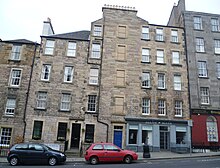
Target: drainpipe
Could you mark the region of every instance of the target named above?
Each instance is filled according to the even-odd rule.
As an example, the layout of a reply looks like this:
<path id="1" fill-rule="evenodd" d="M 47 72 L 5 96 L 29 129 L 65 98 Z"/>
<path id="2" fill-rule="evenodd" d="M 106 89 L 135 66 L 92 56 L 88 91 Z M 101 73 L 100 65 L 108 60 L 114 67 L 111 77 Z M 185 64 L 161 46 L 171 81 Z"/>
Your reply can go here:
<path id="1" fill-rule="evenodd" d="M 103 18 L 103 24 L 104 22 L 103 27 L 103 35 L 102 39 L 101 54 L 100 66 L 99 77 L 99 87 L 98 98 L 97 107 L 98 111 L 97 118 L 97 122 L 98 122 L 106 126 L 107 130 L 106 131 L 106 142 L 108 142 L 108 137 L 109 127 L 108 123 L 103 122 L 99 120 L 100 108 L 99 109 L 100 105 L 101 89 L 101 85 L 102 73 L 102 69 L 103 53 L 103 49 L 104 43 L 103 45 L 104 41 L 104 34 L 105 30 L 104 32 L 105 26 L 105 18 Z"/>
<path id="2" fill-rule="evenodd" d="M 29 81 L 26 95 L 26 99 L 24 109 L 23 121 L 24 125 L 23 138 L 24 141 L 26 129 L 26 122 L 25 118 L 26 120 L 27 105 L 29 96 L 30 88 L 32 77 L 33 70 L 36 53 L 37 47 L 37 42 L 35 42 L 34 46 L 35 45 L 33 58 L 32 60 L 31 69 Z"/>

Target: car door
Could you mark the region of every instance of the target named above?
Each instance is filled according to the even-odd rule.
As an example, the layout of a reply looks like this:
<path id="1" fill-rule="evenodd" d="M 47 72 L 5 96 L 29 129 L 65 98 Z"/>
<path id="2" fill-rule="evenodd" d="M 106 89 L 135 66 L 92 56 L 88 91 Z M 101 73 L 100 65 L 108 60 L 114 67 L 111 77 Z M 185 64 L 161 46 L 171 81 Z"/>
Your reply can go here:
<path id="1" fill-rule="evenodd" d="M 29 144 L 29 158 L 28 162 L 33 163 L 45 163 L 47 159 L 46 157 L 44 148 L 40 145 L 38 144 Z"/>
<path id="2" fill-rule="evenodd" d="M 112 144 L 106 144 L 104 145 L 105 155 L 105 160 L 111 162 L 115 162 L 124 160 L 123 159 L 123 152 L 122 154 L 121 149 L 116 146 Z"/>

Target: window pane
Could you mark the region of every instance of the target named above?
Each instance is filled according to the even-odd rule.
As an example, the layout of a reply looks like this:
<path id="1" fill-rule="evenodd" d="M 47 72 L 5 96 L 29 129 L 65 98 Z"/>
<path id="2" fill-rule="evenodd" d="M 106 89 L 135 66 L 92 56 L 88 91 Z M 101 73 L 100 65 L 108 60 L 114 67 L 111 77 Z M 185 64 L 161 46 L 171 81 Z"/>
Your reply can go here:
<path id="1" fill-rule="evenodd" d="M 72 82 L 73 80 L 73 67 L 69 66 L 66 66 L 64 72 L 64 82 Z"/>
<path id="2" fill-rule="evenodd" d="M 7 100 L 5 114 L 8 115 L 14 115 L 16 104 L 16 99 L 12 98 L 8 98 Z"/>
<path id="3" fill-rule="evenodd" d="M 95 24 L 94 29 L 93 35 L 96 36 L 102 36 L 102 26 L 100 25 L 96 25 Z"/>
<path id="4" fill-rule="evenodd" d="M 149 35 L 149 27 L 142 27 L 142 39 L 149 39 L 150 38 Z"/>
<path id="5" fill-rule="evenodd" d="M 9 148 L 11 139 L 12 133 L 12 128 L 6 128 L 2 127 L 1 130 L 0 145 L 3 146 L 8 146 Z"/>
<path id="6" fill-rule="evenodd" d="M 67 127 L 67 123 L 65 123 L 59 122 L 58 127 L 57 140 L 60 141 L 65 141 L 66 139 Z"/>
<path id="7" fill-rule="evenodd" d="M 46 107 L 47 93 L 45 92 L 39 92 L 37 96 L 37 108 L 41 109 L 45 109 Z"/>
<path id="8" fill-rule="evenodd" d="M 14 45 L 12 49 L 11 58 L 11 60 L 20 60 L 20 58 L 21 46 Z"/>
<path id="9" fill-rule="evenodd" d="M 41 80 L 49 81 L 51 69 L 51 65 L 45 65 L 47 64 L 43 65 L 42 70 L 41 76 Z"/>
<path id="10" fill-rule="evenodd" d="M 92 44 L 92 53 L 91 58 L 100 58 L 101 54 L 100 53 L 101 51 L 100 44 Z"/>
<path id="11" fill-rule="evenodd" d="M 69 94 L 63 93 L 61 99 L 61 101 L 60 110 L 69 111 L 70 109 L 71 95 L 72 94 Z"/>
<path id="12" fill-rule="evenodd" d="M 85 140 L 86 143 L 93 143 L 94 141 L 94 125 L 90 124 L 86 124 Z"/>
<path id="13" fill-rule="evenodd" d="M 143 72 L 142 75 L 142 87 L 149 88 L 150 86 L 150 73 L 148 72 Z"/>
<path id="14" fill-rule="evenodd" d="M 89 84 L 93 84 L 97 85 L 98 83 L 98 74 L 99 70 L 97 69 L 90 69 L 90 73 Z"/>
<path id="15" fill-rule="evenodd" d="M 41 139 L 42 133 L 43 121 L 34 121 L 33 133 L 32 138 L 32 139 L 39 140 Z"/>
<path id="16" fill-rule="evenodd" d="M 150 50 L 145 48 L 143 48 L 142 51 L 142 62 L 150 62 Z"/>
<path id="17" fill-rule="evenodd" d="M 45 53 L 43 54 L 49 55 L 53 55 L 54 46 L 55 42 L 50 40 L 47 40 L 45 48 Z"/>
<path id="18" fill-rule="evenodd" d="M 19 86 L 20 85 L 21 75 L 21 70 L 12 69 L 11 74 L 11 83 L 10 81 L 11 86 Z"/>
<path id="19" fill-rule="evenodd" d="M 175 64 L 180 64 L 180 59 L 179 52 L 173 51 L 172 54 L 172 63 Z"/>
<path id="20" fill-rule="evenodd" d="M 148 98 L 143 98 L 142 101 L 142 114 L 144 114 L 149 115 L 150 113 L 150 99 Z"/>
<path id="21" fill-rule="evenodd" d="M 74 57 L 76 53 L 76 43 L 74 42 L 69 42 L 68 45 L 67 56 L 73 56 Z"/>
<path id="22" fill-rule="evenodd" d="M 94 95 L 89 95 L 88 100 L 88 111 L 91 112 L 96 112 L 96 97 L 98 96 Z"/>

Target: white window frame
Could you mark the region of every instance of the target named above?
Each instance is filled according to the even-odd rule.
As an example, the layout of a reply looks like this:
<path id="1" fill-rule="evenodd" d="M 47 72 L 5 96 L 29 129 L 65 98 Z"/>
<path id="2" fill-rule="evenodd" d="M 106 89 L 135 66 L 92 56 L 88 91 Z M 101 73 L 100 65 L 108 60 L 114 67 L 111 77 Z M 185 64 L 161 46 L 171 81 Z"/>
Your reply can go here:
<path id="1" fill-rule="evenodd" d="M 101 37 L 102 35 L 102 25 L 94 25 L 93 30 L 93 36 Z"/>
<path id="2" fill-rule="evenodd" d="M 62 93 L 61 97 L 60 110 L 63 111 L 70 111 L 71 98 L 71 94 L 67 93 Z"/>
<path id="3" fill-rule="evenodd" d="M 46 109 L 47 101 L 47 92 L 43 92 L 41 91 L 37 93 L 37 97 L 36 106 L 37 109 Z"/>
<path id="4" fill-rule="evenodd" d="M 77 46 L 76 42 L 70 41 L 68 42 L 67 55 L 67 56 L 71 57 L 75 57 L 76 55 L 76 44 Z"/>
<path id="5" fill-rule="evenodd" d="M 180 53 L 177 51 L 172 51 L 172 64 L 176 64 L 179 65 L 180 63 Z"/>
<path id="6" fill-rule="evenodd" d="M 89 83 L 89 84 L 94 85 L 98 85 L 98 79 L 99 73 L 99 69 L 95 68 L 91 68 L 90 70 Z"/>
<path id="7" fill-rule="evenodd" d="M 163 30 L 163 28 L 157 28 L 156 31 L 156 40 L 159 41 L 164 41 Z"/>
<path id="8" fill-rule="evenodd" d="M 158 102 L 158 115 L 161 116 L 165 116 L 166 114 L 166 101 L 162 99 L 159 99 Z"/>
<path id="9" fill-rule="evenodd" d="M 11 53 L 11 58 L 9 59 L 14 60 L 20 60 L 21 58 L 21 52 L 22 46 L 20 45 L 13 45 Z"/>
<path id="10" fill-rule="evenodd" d="M 156 51 L 157 53 L 157 63 L 163 63 L 161 64 L 165 63 L 165 61 L 164 50 L 160 50 L 160 49 Z"/>
<path id="11" fill-rule="evenodd" d="M 206 121 L 207 133 L 207 138 L 208 142 L 218 142 L 218 130 L 217 121 L 215 117 L 213 116 L 209 116 Z"/>
<path id="12" fill-rule="evenodd" d="M 22 70 L 20 69 L 13 68 L 11 69 L 10 80 L 10 86 L 13 87 L 19 87 L 21 83 L 22 74 Z"/>
<path id="13" fill-rule="evenodd" d="M 150 80 L 151 76 L 150 78 L 150 72 L 142 72 L 142 88 L 150 88 L 151 86 L 151 78 Z"/>
<path id="14" fill-rule="evenodd" d="M 181 91 L 181 75 L 174 75 L 174 79 L 173 77 L 174 81 L 174 90 L 179 91 Z"/>
<path id="15" fill-rule="evenodd" d="M 219 26 L 219 22 L 218 18 L 212 18 L 211 21 L 211 27 L 212 31 L 217 32 L 219 32 L 220 30 Z"/>
<path id="16" fill-rule="evenodd" d="M 178 31 L 176 30 L 171 30 L 171 42 L 177 43 L 178 41 Z"/>
<path id="17" fill-rule="evenodd" d="M 90 112 L 95 113 L 96 111 L 96 105 L 97 101 L 96 103 L 97 99 L 96 101 L 97 97 L 96 95 L 88 95 L 88 100 L 87 109 L 88 107 L 87 112 Z"/>
<path id="18" fill-rule="evenodd" d="M 53 55 L 54 50 L 55 42 L 54 40 L 47 40 L 46 43 L 45 47 L 45 51 L 44 54 L 47 55 Z"/>
<path id="19" fill-rule="evenodd" d="M 95 43 L 93 43 L 92 46 L 92 51 L 91 58 L 99 59 L 101 56 L 101 44 Z"/>
<path id="20" fill-rule="evenodd" d="M 216 70 L 217 78 L 219 78 L 220 80 L 220 62 L 217 62 L 216 65 Z"/>
<path id="21" fill-rule="evenodd" d="M 45 81 L 49 81 L 50 80 L 51 66 L 50 64 L 43 64 L 42 69 L 41 76 L 41 80 Z"/>
<path id="22" fill-rule="evenodd" d="M 68 83 L 72 83 L 73 81 L 73 76 L 74 70 L 73 66 L 65 66 L 64 69 L 64 82 Z"/>
<path id="23" fill-rule="evenodd" d="M 143 26 L 142 29 L 142 39 L 149 40 L 150 38 L 149 31 L 149 27 L 145 26 Z"/>
<path id="24" fill-rule="evenodd" d="M 0 142 L 0 146 L 7 147 L 11 146 L 10 145 L 11 140 L 12 136 L 12 128 L 6 127 L 1 127 Z"/>
<path id="25" fill-rule="evenodd" d="M 150 115 L 150 99 L 148 98 L 142 98 L 142 115 Z"/>
<path id="26" fill-rule="evenodd" d="M 196 52 L 205 52 L 205 46 L 204 39 L 202 38 L 196 38 Z"/>
<path id="27" fill-rule="evenodd" d="M 207 77 L 208 76 L 207 67 L 206 61 L 198 61 L 197 65 L 198 67 L 198 76 L 201 77 Z"/>
<path id="28" fill-rule="evenodd" d="M 216 39 L 215 41 L 214 39 L 215 52 L 215 54 L 220 54 L 220 39 Z"/>
<path id="29" fill-rule="evenodd" d="M 145 62 L 149 63 L 150 61 L 150 49 L 146 48 L 142 48 L 142 62 Z"/>
<path id="30" fill-rule="evenodd" d="M 202 22 L 202 18 L 197 16 L 195 16 L 193 17 L 194 25 L 194 29 L 198 30 L 202 30 L 203 29 Z"/>
<path id="31" fill-rule="evenodd" d="M 200 92 L 201 104 L 208 105 L 210 104 L 209 92 L 209 88 L 207 87 L 200 87 Z"/>
<path id="32" fill-rule="evenodd" d="M 183 107 L 183 102 L 179 100 L 175 100 L 175 108 L 174 106 L 175 113 L 175 117 L 182 117 Z"/>
<path id="33" fill-rule="evenodd" d="M 163 73 L 158 73 L 158 89 L 165 89 L 166 87 L 166 83 L 165 74 Z"/>
<path id="34" fill-rule="evenodd" d="M 7 100 L 5 110 L 5 115 L 8 116 L 13 116 L 15 114 L 16 102 L 16 98 L 7 98 Z"/>

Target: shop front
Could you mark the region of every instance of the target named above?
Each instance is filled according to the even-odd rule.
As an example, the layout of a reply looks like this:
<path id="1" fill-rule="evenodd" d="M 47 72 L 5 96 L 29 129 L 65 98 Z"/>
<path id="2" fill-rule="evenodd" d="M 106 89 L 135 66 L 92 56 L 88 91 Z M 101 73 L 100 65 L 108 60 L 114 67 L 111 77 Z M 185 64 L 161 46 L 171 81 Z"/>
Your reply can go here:
<path id="1" fill-rule="evenodd" d="M 143 150 L 143 145 L 145 144 L 149 145 L 150 149 L 150 151 L 156 152 L 161 151 L 169 151 L 181 153 L 185 152 L 189 152 L 191 141 L 190 142 L 191 136 L 191 128 L 188 120 L 172 120 L 154 119 L 132 118 L 126 118 L 127 123 L 126 140 L 126 146 L 127 148 L 138 152 L 142 152 Z"/>

